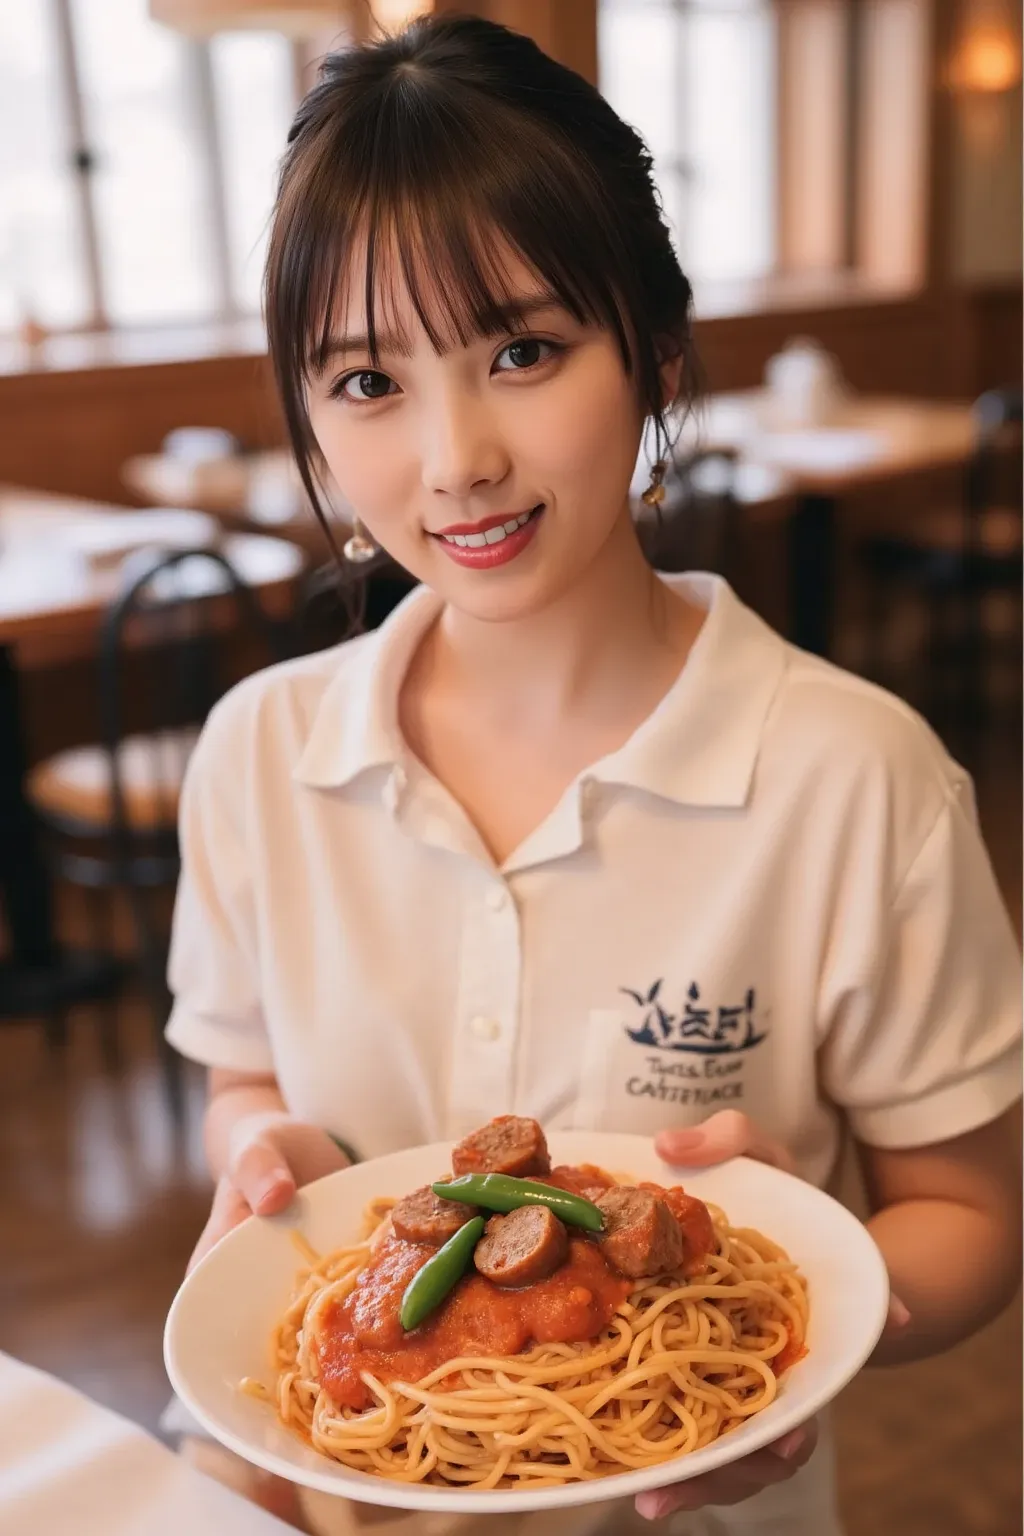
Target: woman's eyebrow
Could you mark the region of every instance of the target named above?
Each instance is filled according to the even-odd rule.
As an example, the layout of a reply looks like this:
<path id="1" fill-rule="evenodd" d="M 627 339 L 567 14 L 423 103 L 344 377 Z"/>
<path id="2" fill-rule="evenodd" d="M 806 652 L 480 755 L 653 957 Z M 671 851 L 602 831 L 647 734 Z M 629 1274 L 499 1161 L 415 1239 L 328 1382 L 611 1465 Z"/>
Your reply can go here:
<path id="1" fill-rule="evenodd" d="M 492 335 L 511 328 L 539 312 L 555 309 L 565 311 L 565 306 L 557 295 L 551 292 L 535 292 L 509 301 L 505 303 L 487 307 L 476 315 L 476 323 L 482 335 Z"/>
<path id="2" fill-rule="evenodd" d="M 491 336 L 513 328 L 537 313 L 553 309 L 564 310 L 564 306 L 555 294 L 548 292 L 538 292 L 486 308 L 475 316 L 476 327 L 481 336 Z M 334 359 L 351 353 L 370 354 L 369 336 L 365 333 L 349 333 L 329 338 L 318 351 L 316 373 L 322 375 Z M 407 358 L 411 356 L 412 348 L 407 337 L 397 333 L 378 331 L 375 338 L 377 354 Z"/>

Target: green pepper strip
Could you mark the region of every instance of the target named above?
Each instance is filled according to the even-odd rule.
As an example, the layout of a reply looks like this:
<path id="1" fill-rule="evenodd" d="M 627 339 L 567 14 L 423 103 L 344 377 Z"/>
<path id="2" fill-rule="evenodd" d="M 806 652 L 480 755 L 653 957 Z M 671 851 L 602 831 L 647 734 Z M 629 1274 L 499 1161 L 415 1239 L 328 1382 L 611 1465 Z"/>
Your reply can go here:
<path id="1" fill-rule="evenodd" d="M 442 1198 L 473 1204 L 488 1210 L 505 1213 L 524 1205 L 545 1206 L 567 1223 L 599 1234 L 604 1228 L 603 1214 L 597 1206 L 581 1196 L 541 1182 L 494 1173 L 463 1175 L 449 1182 L 439 1182 L 432 1185 L 433 1192 Z"/>
<path id="2" fill-rule="evenodd" d="M 484 1218 L 478 1216 L 468 1221 L 423 1265 L 410 1282 L 403 1295 L 400 1311 L 400 1322 L 405 1332 L 414 1329 L 443 1301 L 469 1267 L 476 1244 L 484 1230 Z"/>

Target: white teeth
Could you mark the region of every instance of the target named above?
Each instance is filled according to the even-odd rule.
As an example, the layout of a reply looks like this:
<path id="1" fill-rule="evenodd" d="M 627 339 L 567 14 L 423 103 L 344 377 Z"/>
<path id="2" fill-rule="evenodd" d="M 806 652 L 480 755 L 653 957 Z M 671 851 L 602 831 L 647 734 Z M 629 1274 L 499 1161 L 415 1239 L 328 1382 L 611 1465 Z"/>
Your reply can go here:
<path id="1" fill-rule="evenodd" d="M 517 531 L 529 522 L 535 509 L 531 509 L 515 518 L 481 533 L 450 535 L 444 534 L 440 535 L 446 542 L 462 547 L 478 548 L 497 543 Z"/>

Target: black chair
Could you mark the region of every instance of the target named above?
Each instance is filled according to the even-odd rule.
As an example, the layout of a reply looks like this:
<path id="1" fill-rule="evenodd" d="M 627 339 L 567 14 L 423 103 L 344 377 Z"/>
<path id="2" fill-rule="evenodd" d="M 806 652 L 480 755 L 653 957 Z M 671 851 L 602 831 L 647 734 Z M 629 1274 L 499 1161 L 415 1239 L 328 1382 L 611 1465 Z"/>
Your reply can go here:
<path id="1" fill-rule="evenodd" d="M 157 1036 L 170 1103 L 177 1116 L 182 1110 L 180 1062 L 163 1037 L 171 1001 L 166 980 L 168 909 L 179 871 L 177 820 L 182 778 L 200 727 L 217 700 L 242 676 L 284 656 L 281 634 L 264 613 L 258 599 L 220 552 L 203 548 L 148 556 L 106 614 L 101 637 L 98 674 L 101 739 L 97 745 L 70 750 L 38 765 L 29 777 L 29 792 L 45 830 L 56 876 L 89 891 L 96 947 L 112 949 L 115 893 L 125 895 L 131 913 L 137 970 Z M 119 1062 L 115 1011 L 103 1015 L 102 1045 L 110 1066 Z"/>
<path id="2" fill-rule="evenodd" d="M 913 595 L 923 602 L 927 629 L 928 678 L 925 708 L 937 719 L 951 706 L 959 723 L 974 724 L 985 716 L 988 660 L 986 606 L 988 597 L 999 590 L 1010 595 L 1019 610 L 1024 526 L 1021 490 L 1022 391 L 1013 387 L 986 392 L 975 403 L 976 445 L 965 471 L 959 504 L 938 508 L 912 522 L 897 538 L 873 537 L 862 544 L 861 559 L 868 583 L 866 672 L 880 681 L 899 685 L 901 680 L 892 677 L 889 656 L 892 621 L 902 600 Z"/>
<path id="3" fill-rule="evenodd" d="M 655 569 L 668 573 L 706 571 L 723 576 L 735 585 L 741 579 L 743 550 L 742 537 L 742 510 L 736 496 L 735 481 L 738 455 L 730 449 L 702 449 L 685 456 L 670 457 L 664 483 L 665 497 L 656 509 L 640 504 L 637 522 L 639 535 L 646 557 Z"/>

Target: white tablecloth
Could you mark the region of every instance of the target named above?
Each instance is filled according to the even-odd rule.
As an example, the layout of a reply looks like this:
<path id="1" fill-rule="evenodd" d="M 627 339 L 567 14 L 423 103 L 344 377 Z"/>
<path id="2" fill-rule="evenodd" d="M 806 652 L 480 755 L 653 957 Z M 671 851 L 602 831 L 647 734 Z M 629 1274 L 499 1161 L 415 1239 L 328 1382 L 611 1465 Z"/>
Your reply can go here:
<path id="1" fill-rule="evenodd" d="M 293 1529 L 192 1469 L 139 1427 L 96 1404 L 54 1378 L 0 1353 L 0 1536 L 294 1536 Z"/>

